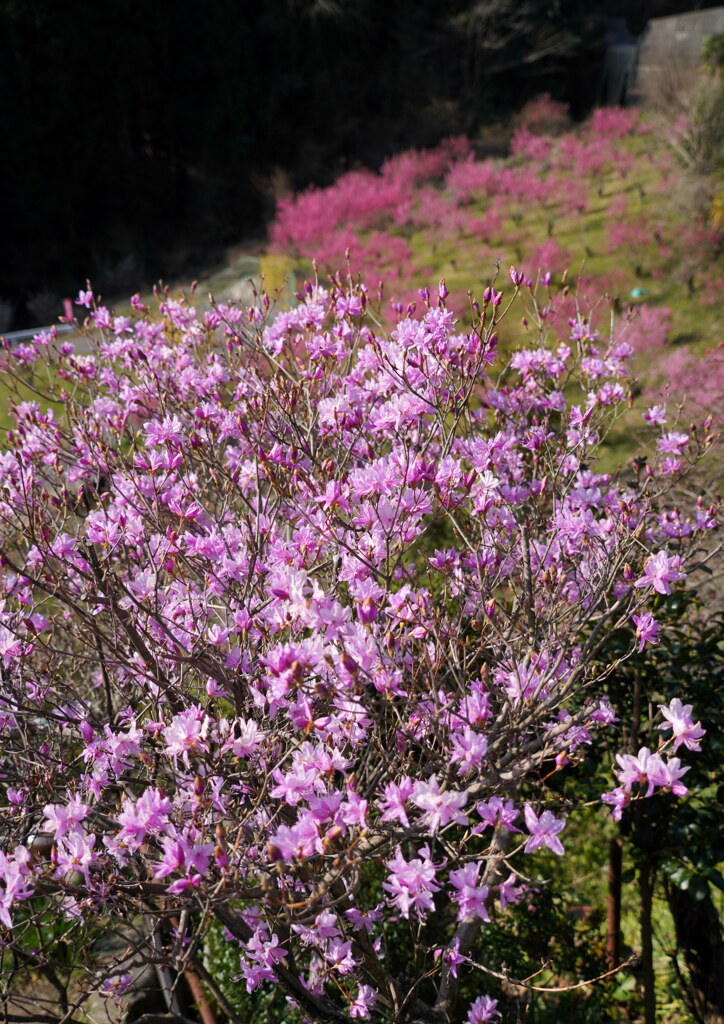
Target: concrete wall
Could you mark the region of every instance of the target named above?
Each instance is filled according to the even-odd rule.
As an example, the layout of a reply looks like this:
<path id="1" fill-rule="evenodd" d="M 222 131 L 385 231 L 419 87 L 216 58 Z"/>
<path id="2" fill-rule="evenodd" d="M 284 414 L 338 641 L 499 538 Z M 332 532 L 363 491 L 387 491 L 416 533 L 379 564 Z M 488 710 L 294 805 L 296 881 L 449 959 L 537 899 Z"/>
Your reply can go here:
<path id="1" fill-rule="evenodd" d="M 699 74 L 703 44 L 707 36 L 716 33 L 724 33 L 724 6 L 678 15 L 652 19 L 640 41 L 635 86 L 635 100 L 644 104 L 654 102 L 669 88 L 693 83 Z"/>

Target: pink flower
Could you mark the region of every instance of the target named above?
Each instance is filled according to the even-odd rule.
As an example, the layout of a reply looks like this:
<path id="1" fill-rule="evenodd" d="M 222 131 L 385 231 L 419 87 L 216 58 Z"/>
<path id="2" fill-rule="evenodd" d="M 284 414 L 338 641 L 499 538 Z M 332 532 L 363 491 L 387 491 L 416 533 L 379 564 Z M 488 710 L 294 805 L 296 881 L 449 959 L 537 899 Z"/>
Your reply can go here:
<path id="1" fill-rule="evenodd" d="M 674 752 L 682 744 L 692 751 L 700 750 L 700 739 L 705 735 L 706 730 L 702 728 L 700 722 L 694 723 L 692 715 L 692 705 L 683 705 L 679 698 L 674 698 L 667 707 L 663 705 L 658 705 L 666 721 L 659 726 L 660 731 L 671 729 L 674 742 Z"/>
<path id="2" fill-rule="evenodd" d="M 671 593 L 670 583 L 686 579 L 686 574 L 678 570 L 681 563 L 680 555 L 668 556 L 663 550 L 654 555 L 650 556 L 646 564 L 643 575 L 633 585 L 637 587 L 650 586 L 659 593 L 667 596 Z"/>
<path id="3" fill-rule="evenodd" d="M 478 766 L 485 758 L 487 751 L 487 741 L 485 737 L 466 726 L 461 734 L 455 733 L 452 738 L 453 746 L 453 751 L 450 757 L 451 762 L 460 762 L 459 775 L 463 775 Z"/>
<path id="4" fill-rule="evenodd" d="M 416 782 L 413 787 L 412 802 L 418 807 L 426 812 L 423 819 L 434 835 L 438 828 L 452 822 L 463 825 L 467 824 L 468 818 L 462 811 L 462 807 L 467 803 L 467 794 L 454 791 L 440 791 L 437 779 L 434 775 L 426 782 Z"/>
<path id="5" fill-rule="evenodd" d="M 640 616 L 633 615 L 632 618 L 636 626 L 636 635 L 639 641 L 637 649 L 640 654 L 646 643 L 655 644 L 659 643 L 659 637 L 660 625 L 650 612 L 646 612 Z"/>
<path id="6" fill-rule="evenodd" d="M 281 825 L 270 840 L 267 849 L 272 860 L 278 860 L 290 862 L 295 859 L 303 860 L 316 852 L 321 853 L 323 849 L 322 842 L 320 838 L 318 824 L 311 815 L 303 815 L 295 825 L 291 826 Z"/>
<path id="7" fill-rule="evenodd" d="M 504 801 L 501 797 L 492 797 L 487 801 L 476 804 L 476 810 L 484 822 L 483 828 L 490 826 L 495 827 L 500 826 L 509 831 L 520 832 L 518 828 L 513 825 L 513 821 L 520 815 L 511 800 Z"/>
<path id="8" fill-rule="evenodd" d="M 438 948 L 434 950 L 433 955 L 435 960 L 442 960 L 443 965 L 449 968 L 449 973 L 453 978 L 457 978 L 458 967 L 467 960 L 459 951 L 460 940 L 456 937 L 446 949 Z"/>
<path id="9" fill-rule="evenodd" d="M 170 724 L 163 729 L 163 737 L 166 743 L 167 753 L 173 757 L 181 755 L 187 765 L 189 752 L 208 752 L 208 746 L 204 739 L 208 732 L 209 720 L 201 708 L 194 708 L 174 716 Z"/>
<path id="10" fill-rule="evenodd" d="M 63 838 L 67 833 L 82 832 L 80 822 L 84 820 L 88 814 L 89 808 L 81 801 L 80 797 L 71 797 L 66 805 L 49 804 L 45 806 L 43 813 L 47 821 L 47 829 L 54 832 L 56 840 Z"/>
<path id="11" fill-rule="evenodd" d="M 471 1005 L 464 1024 L 485 1024 L 501 1017 L 500 1012 L 496 1009 L 498 1001 L 486 995 L 478 997 Z"/>
<path id="12" fill-rule="evenodd" d="M 634 784 L 647 784 L 647 797 L 652 794 L 656 786 L 661 784 L 663 762 L 658 754 L 652 754 L 648 747 L 642 747 L 637 756 L 626 754 L 616 754 L 616 760 L 619 765 L 619 769 L 614 769 L 614 773 L 625 790 L 629 792 Z"/>
<path id="13" fill-rule="evenodd" d="M 658 405 L 653 405 L 643 414 L 643 418 L 651 425 L 662 425 L 666 423 L 666 411 L 665 407 Z"/>
<path id="14" fill-rule="evenodd" d="M 681 454 L 689 442 L 689 438 L 687 434 L 679 432 L 671 432 L 664 435 L 659 439 L 657 447 L 663 453 L 676 455 Z"/>
<path id="15" fill-rule="evenodd" d="M 401 777 L 399 784 L 391 782 L 385 786 L 383 799 L 379 803 L 379 807 L 382 812 L 380 821 L 400 821 L 405 827 L 409 827 L 409 822 L 405 808 L 405 803 L 409 800 L 413 790 L 413 781 L 407 777 Z"/>
<path id="16" fill-rule="evenodd" d="M 460 869 L 450 871 L 449 876 L 450 883 L 456 890 L 452 897 L 459 905 L 458 920 L 462 920 L 474 914 L 485 922 L 490 920 L 485 901 L 490 893 L 487 885 L 478 886 L 478 878 L 481 864 L 470 862 Z"/>
<path id="17" fill-rule="evenodd" d="M 391 873 L 382 887 L 391 894 L 390 904 L 398 907 L 403 917 L 408 918 L 412 909 L 419 917 L 424 917 L 426 912 L 434 909 L 433 894 L 441 889 L 436 880 L 436 867 L 431 861 L 428 846 L 420 848 L 421 858 L 413 858 L 410 862 L 406 862 L 399 847 L 394 857 L 385 863 Z"/>
<path id="18" fill-rule="evenodd" d="M 683 766 L 678 758 L 670 758 L 666 763 L 659 754 L 652 754 L 648 748 L 642 747 L 636 757 L 632 755 L 616 755 L 620 768 L 613 770 L 624 788 L 628 793 L 634 784 L 647 785 L 646 797 L 650 797 L 657 787 L 668 788 L 675 795 L 685 795 L 688 791 L 680 779 L 690 768 Z"/>
<path id="19" fill-rule="evenodd" d="M 615 821 L 621 821 L 623 810 L 630 801 L 630 794 L 624 789 L 617 787 L 613 791 L 605 793 L 601 796 L 601 800 L 612 807 L 612 816 Z"/>
<path id="20" fill-rule="evenodd" d="M 376 994 L 372 988 L 365 984 L 360 984 L 355 999 L 350 1005 L 349 1010 L 349 1014 L 351 1018 L 369 1018 L 370 1012 L 376 1001 Z"/>
<path id="21" fill-rule="evenodd" d="M 61 877 L 70 872 L 77 871 L 82 873 L 88 881 L 90 867 L 97 858 L 94 850 L 96 835 L 85 835 L 81 832 L 72 832 L 62 838 L 58 843 L 56 850 L 56 876 Z"/>
<path id="22" fill-rule="evenodd" d="M 124 973 L 110 977 L 105 979 L 99 991 L 103 997 L 117 999 L 133 986 L 133 976 L 129 971 Z"/>
<path id="23" fill-rule="evenodd" d="M 117 819 L 122 827 L 123 838 L 131 838 L 137 843 L 142 842 L 147 832 L 156 832 L 165 828 L 172 805 L 171 800 L 164 795 L 162 791 L 149 787 L 135 803 L 127 799 Z"/>
<path id="24" fill-rule="evenodd" d="M 356 908 L 350 908 L 344 912 L 345 916 L 352 922 L 354 928 L 367 930 L 368 934 L 372 934 L 373 928 L 373 924 L 381 919 L 381 913 L 380 909 L 384 904 L 378 904 L 374 909 L 367 911 L 363 911 Z"/>
<path id="25" fill-rule="evenodd" d="M 565 819 L 556 819 L 550 811 L 546 810 L 538 817 L 533 810 L 530 804 L 526 802 L 524 810 L 524 815 L 527 828 L 531 834 L 525 845 L 524 852 L 531 852 L 544 845 L 558 856 L 563 855 L 565 849 L 557 836 L 565 827 Z"/>
<path id="26" fill-rule="evenodd" d="M 521 885 L 516 885 L 518 877 L 515 873 L 511 872 L 507 878 L 499 883 L 498 888 L 498 893 L 501 912 L 509 904 L 520 902 L 524 895 L 525 887 Z"/>

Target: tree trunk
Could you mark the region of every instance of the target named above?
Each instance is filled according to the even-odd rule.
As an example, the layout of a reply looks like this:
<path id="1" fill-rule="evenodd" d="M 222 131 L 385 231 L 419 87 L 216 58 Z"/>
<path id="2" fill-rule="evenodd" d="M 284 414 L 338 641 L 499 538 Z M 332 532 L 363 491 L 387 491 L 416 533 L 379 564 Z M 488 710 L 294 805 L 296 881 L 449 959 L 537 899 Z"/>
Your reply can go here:
<path id="1" fill-rule="evenodd" d="M 642 978 L 644 993 L 644 1018 L 645 1024 L 656 1024 L 655 978 L 653 960 L 653 938 L 652 917 L 653 887 L 655 872 L 654 865 L 646 858 L 641 864 L 639 875 L 641 952 Z"/>
<path id="2" fill-rule="evenodd" d="M 622 886 L 622 843 L 620 839 L 611 839 L 609 845 L 608 889 L 607 910 L 607 958 L 609 967 L 614 968 L 618 966 L 620 959 L 621 902 Z"/>
<path id="3" fill-rule="evenodd" d="M 691 978 L 691 995 L 696 1009 L 706 1024 L 724 1024 L 724 942 L 717 912 L 708 889 L 704 899 L 695 899 L 689 891 L 673 886 L 667 886 L 667 897 L 675 926 L 678 944 L 684 956 Z"/>

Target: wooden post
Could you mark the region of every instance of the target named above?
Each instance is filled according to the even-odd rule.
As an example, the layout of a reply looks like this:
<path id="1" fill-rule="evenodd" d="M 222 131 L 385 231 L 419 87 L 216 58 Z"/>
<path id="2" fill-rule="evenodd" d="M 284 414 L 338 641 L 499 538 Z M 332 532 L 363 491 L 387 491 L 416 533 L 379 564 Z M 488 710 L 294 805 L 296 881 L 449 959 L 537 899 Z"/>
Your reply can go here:
<path id="1" fill-rule="evenodd" d="M 644 1004 L 644 1018 L 645 1024 L 657 1024 L 656 1017 L 655 979 L 653 957 L 653 935 L 652 914 L 654 879 L 655 873 L 654 868 L 650 860 L 646 857 L 641 863 L 639 871 L 641 960 Z"/>
<path id="2" fill-rule="evenodd" d="M 622 842 L 620 838 L 614 838 L 609 841 L 607 918 L 607 959 L 610 969 L 618 966 L 620 961 L 621 935 L 622 855 Z"/>

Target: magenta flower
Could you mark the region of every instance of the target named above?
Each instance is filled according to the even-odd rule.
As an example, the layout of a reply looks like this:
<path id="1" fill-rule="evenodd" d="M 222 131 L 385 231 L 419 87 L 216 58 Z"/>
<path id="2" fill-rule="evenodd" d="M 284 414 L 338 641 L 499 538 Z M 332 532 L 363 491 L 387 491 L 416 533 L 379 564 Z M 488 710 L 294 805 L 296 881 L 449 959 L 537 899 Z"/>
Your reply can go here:
<path id="1" fill-rule="evenodd" d="M 443 965 L 449 968 L 449 973 L 453 978 L 457 978 L 458 974 L 458 968 L 461 964 L 465 963 L 466 959 L 459 951 L 460 940 L 456 937 L 448 948 L 438 948 L 433 951 L 434 960 L 442 960 Z"/>
<path id="2" fill-rule="evenodd" d="M 681 432 L 669 432 L 661 437 L 656 445 L 661 453 L 677 455 L 682 453 L 686 447 L 689 441 L 689 436 Z"/>
<path id="3" fill-rule="evenodd" d="M 647 797 L 652 795 L 656 786 L 662 784 L 663 763 L 661 757 L 657 754 L 652 754 L 648 747 L 642 747 L 636 756 L 628 754 L 616 754 L 616 760 L 620 767 L 613 771 L 626 792 L 630 792 L 633 785 L 647 785 Z"/>
<path id="4" fill-rule="evenodd" d="M 616 787 L 615 789 L 609 792 L 602 794 L 601 801 L 611 806 L 612 810 L 612 816 L 615 821 L 621 821 L 623 810 L 630 801 L 630 794 L 624 789 L 620 787 Z"/>
<path id="5" fill-rule="evenodd" d="M 170 725 L 163 729 L 163 737 L 166 743 L 167 753 L 174 757 L 181 755 L 185 763 L 188 764 L 188 754 L 194 752 L 208 752 L 208 745 L 205 741 L 208 732 L 209 722 L 204 712 L 199 708 L 194 708 L 174 716 Z"/>
<path id="6" fill-rule="evenodd" d="M 0 880 L 2 884 L 0 888 L 0 923 L 11 930 L 13 926 L 10 910 L 14 902 L 30 898 L 34 894 L 32 889 L 28 884 L 30 873 L 28 863 L 30 855 L 26 847 L 16 847 L 14 855 L 7 856 L 0 850 Z"/>
<path id="7" fill-rule="evenodd" d="M 662 425 L 666 423 L 666 410 L 664 406 L 656 405 L 652 405 L 647 411 L 643 413 L 643 418 L 651 425 Z"/>
<path id="8" fill-rule="evenodd" d="M 80 824 L 88 814 L 89 808 L 81 801 L 80 797 L 75 796 L 70 798 L 66 805 L 49 804 L 45 806 L 43 813 L 47 821 L 46 827 L 48 831 L 53 831 L 57 841 L 67 834 L 83 830 Z"/>
<path id="9" fill-rule="evenodd" d="M 133 975 L 129 972 L 125 972 L 120 974 L 109 977 L 105 979 L 98 993 L 107 998 L 118 999 L 133 986 Z"/>
<path id="10" fill-rule="evenodd" d="M 96 859 L 94 850 L 96 835 L 85 835 L 80 832 L 71 832 L 62 838 L 58 843 L 56 850 L 56 876 L 61 877 L 67 873 L 77 871 L 83 874 L 88 883 L 89 869 Z"/>
<path id="11" fill-rule="evenodd" d="M 148 788 L 135 803 L 129 800 L 125 801 L 123 808 L 117 819 L 122 827 L 122 837 L 132 839 L 136 844 L 140 844 L 148 832 L 157 832 L 165 828 L 172 805 L 172 801 L 159 790 L 154 788 Z"/>
<path id="12" fill-rule="evenodd" d="M 633 615 L 632 618 L 636 626 L 636 635 L 639 641 L 637 649 L 640 654 L 646 643 L 657 644 L 659 640 L 660 625 L 650 612 L 645 612 L 641 616 Z"/>
<path id="13" fill-rule="evenodd" d="M 449 790 L 441 791 L 436 776 L 433 775 L 427 782 L 415 782 L 411 799 L 416 806 L 426 812 L 423 819 L 433 834 L 441 827 L 453 822 L 457 824 L 467 824 L 467 817 L 462 810 L 467 801 L 467 793 Z"/>
<path id="14" fill-rule="evenodd" d="M 399 784 L 391 782 L 385 786 L 383 799 L 379 803 L 379 807 L 382 812 L 380 821 L 400 821 L 405 827 L 409 827 L 409 822 L 405 808 L 405 804 L 411 797 L 413 790 L 413 781 L 406 777 L 401 777 Z"/>
<path id="15" fill-rule="evenodd" d="M 705 735 L 706 730 L 702 728 L 700 722 L 694 723 L 692 713 L 692 705 L 683 705 L 679 698 L 674 698 L 667 707 L 663 705 L 658 705 L 666 721 L 659 726 L 660 731 L 671 729 L 674 742 L 674 752 L 682 744 L 692 751 L 700 750 L 700 739 Z"/>
<path id="16" fill-rule="evenodd" d="M 682 766 L 680 759 L 673 757 L 663 764 L 660 776 L 661 780 L 659 784 L 664 788 L 670 789 L 673 794 L 677 796 L 683 796 L 687 795 L 688 791 L 687 787 L 680 781 L 684 774 L 689 770 L 689 766 Z"/>
<path id="17" fill-rule="evenodd" d="M 657 787 L 669 789 L 675 795 L 684 796 L 688 791 L 681 781 L 682 776 L 690 769 L 686 766 L 682 766 L 679 758 L 670 758 L 666 763 L 658 753 L 652 754 L 648 748 L 642 747 L 637 756 L 629 755 L 615 755 L 620 767 L 614 770 L 625 791 L 630 791 L 633 785 L 647 786 L 646 797 L 650 797 Z"/>
<path id="18" fill-rule="evenodd" d="M 556 819 L 550 811 L 546 810 L 538 817 L 533 810 L 530 804 L 526 802 L 524 810 L 525 823 L 530 833 L 530 837 L 526 842 L 523 852 L 532 852 L 540 847 L 545 846 L 558 856 L 563 855 L 565 849 L 557 836 L 565 827 L 565 819 Z"/>
<path id="19" fill-rule="evenodd" d="M 478 880 L 481 864 L 472 862 L 459 869 L 450 871 L 449 880 L 455 891 L 452 898 L 459 904 L 458 920 L 462 920 L 474 914 L 485 922 L 490 920 L 486 905 L 489 889 L 486 885 L 478 886 Z"/>
<path id="20" fill-rule="evenodd" d="M 376 1001 L 376 994 L 372 988 L 365 984 L 360 984 L 357 993 L 355 1000 L 350 1004 L 349 1012 L 350 1018 L 363 1019 L 369 1018 L 370 1012 Z"/>
<path id="21" fill-rule="evenodd" d="M 512 801 L 503 799 L 499 797 L 492 797 L 487 801 L 476 804 L 476 811 L 483 820 L 484 824 L 482 828 L 490 826 L 495 827 L 500 826 L 510 831 L 521 832 L 513 823 L 519 814 Z"/>
<path id="22" fill-rule="evenodd" d="M 650 556 L 644 569 L 644 575 L 634 582 L 633 586 L 638 587 L 650 586 L 660 594 L 668 596 L 671 592 L 671 583 L 686 579 L 686 574 L 680 571 L 681 560 L 678 555 L 668 556 L 663 550 L 654 555 Z"/>
<path id="23" fill-rule="evenodd" d="M 500 1018 L 500 1012 L 496 1010 L 497 1005 L 497 1001 L 491 997 L 485 995 L 478 997 L 471 1005 L 464 1024 L 486 1024 Z"/>
<path id="24" fill-rule="evenodd" d="M 452 737 L 453 751 L 450 757 L 451 762 L 460 762 L 460 767 L 457 774 L 462 775 L 477 767 L 484 759 L 487 752 L 487 739 L 467 725 L 461 734 L 457 733 Z"/>
<path id="25" fill-rule="evenodd" d="M 412 910 L 421 918 L 434 909 L 433 894 L 440 890 L 440 886 L 436 879 L 436 867 L 431 861 L 428 846 L 423 846 L 420 850 L 422 856 L 406 862 L 399 847 L 394 857 L 385 863 L 391 873 L 382 887 L 390 894 L 390 903 L 399 909 L 403 917 L 408 918 Z"/>
<path id="26" fill-rule="evenodd" d="M 509 904 L 514 904 L 521 901 L 525 892 L 525 886 L 521 885 L 517 885 L 518 877 L 515 873 L 511 872 L 507 878 L 498 884 L 498 893 L 501 912 Z"/>
<path id="27" fill-rule="evenodd" d="M 370 911 L 364 911 L 357 908 L 350 908 L 344 912 L 345 916 L 350 920 L 354 928 L 359 929 L 364 929 L 368 934 L 372 934 L 373 928 L 373 924 L 379 921 L 382 917 L 381 910 L 383 904 L 379 904 Z"/>

